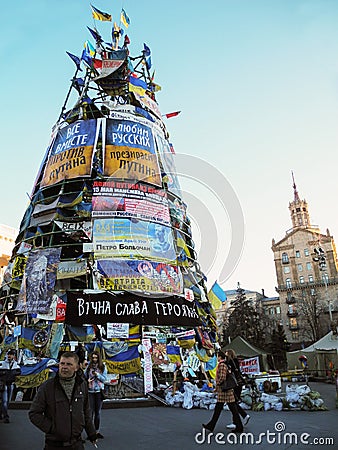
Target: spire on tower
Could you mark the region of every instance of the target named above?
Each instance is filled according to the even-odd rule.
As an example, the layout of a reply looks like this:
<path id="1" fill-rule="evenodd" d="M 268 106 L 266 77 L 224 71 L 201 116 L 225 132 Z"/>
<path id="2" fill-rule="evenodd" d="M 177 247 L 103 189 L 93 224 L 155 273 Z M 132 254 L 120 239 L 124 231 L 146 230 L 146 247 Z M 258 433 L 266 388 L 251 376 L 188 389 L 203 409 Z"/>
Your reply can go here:
<path id="1" fill-rule="evenodd" d="M 292 170 L 293 190 L 294 188 L 294 202 L 299 202 L 300 200 L 296 185 L 294 177 L 294 174 Z"/>

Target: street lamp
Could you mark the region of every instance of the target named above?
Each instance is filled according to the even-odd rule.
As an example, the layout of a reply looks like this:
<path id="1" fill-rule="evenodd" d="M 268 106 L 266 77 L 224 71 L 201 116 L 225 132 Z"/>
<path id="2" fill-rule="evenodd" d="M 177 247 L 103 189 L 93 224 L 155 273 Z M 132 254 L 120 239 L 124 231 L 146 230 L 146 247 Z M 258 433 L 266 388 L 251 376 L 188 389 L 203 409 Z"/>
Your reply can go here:
<path id="1" fill-rule="evenodd" d="M 326 266 L 327 268 L 326 262 L 326 258 L 325 251 L 320 247 L 316 248 L 314 248 L 314 252 L 316 256 L 312 258 L 314 262 L 318 263 L 320 272 L 323 272 L 326 271 Z M 330 321 L 332 324 L 332 317 L 331 302 L 329 298 L 328 297 L 328 287 L 327 280 L 328 274 L 325 272 L 324 277 L 325 288 L 326 300 L 328 304 Z"/>

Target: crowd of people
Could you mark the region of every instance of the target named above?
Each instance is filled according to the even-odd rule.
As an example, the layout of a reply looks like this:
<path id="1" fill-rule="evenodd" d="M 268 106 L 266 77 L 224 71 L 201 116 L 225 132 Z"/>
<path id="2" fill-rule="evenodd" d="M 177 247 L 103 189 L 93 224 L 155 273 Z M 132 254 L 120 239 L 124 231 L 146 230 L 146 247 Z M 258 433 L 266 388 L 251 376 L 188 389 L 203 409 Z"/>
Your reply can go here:
<path id="1" fill-rule="evenodd" d="M 104 395 L 104 383 L 107 378 L 107 370 L 98 351 L 93 351 L 89 356 L 89 361 L 85 357 L 85 353 L 80 346 L 77 352 L 65 352 L 60 355 L 58 367 L 58 371 L 39 387 L 30 407 L 29 414 L 30 421 L 45 434 L 45 445 L 44 450 L 54 450 L 61 447 L 65 447 L 74 450 L 83 450 L 85 440 L 82 435 L 83 430 L 87 433 L 86 439 L 96 445 L 97 440 L 105 438 L 100 432 L 100 416 Z M 20 366 L 16 361 L 16 351 L 12 349 L 6 352 L 5 360 L 0 362 L 1 418 L 5 424 L 10 422 L 8 407 L 11 398 L 16 377 L 22 372 Z"/>
<path id="2" fill-rule="evenodd" d="M 44 450 L 55 450 L 61 447 L 65 447 L 74 450 L 83 450 L 85 441 L 83 431 L 87 434 L 86 439 L 96 445 L 97 440 L 104 437 L 100 432 L 100 419 L 102 406 L 104 398 L 104 384 L 107 379 L 107 368 L 103 362 L 99 351 L 92 351 L 87 361 L 84 349 L 81 345 L 76 352 L 66 352 L 61 354 L 59 358 L 58 371 L 39 387 L 30 407 L 29 414 L 30 421 L 45 434 L 45 445 Z M 214 383 L 217 400 L 212 417 L 208 423 L 202 425 L 207 431 L 213 431 L 226 403 L 232 414 L 232 423 L 227 426 L 232 432 L 241 433 L 244 425 L 248 423 L 250 416 L 239 406 L 242 386 L 241 380 L 242 376 L 238 360 L 234 351 L 228 349 L 226 353 L 219 350 L 217 356 L 218 361 L 216 377 Z M 8 406 L 16 376 L 20 375 L 21 368 L 16 361 L 16 350 L 9 350 L 0 366 L 1 416 L 5 423 L 9 423 Z M 237 381 L 235 388 L 224 389 L 224 382 L 228 377 L 232 373 Z M 179 366 L 174 376 L 173 391 L 177 389 L 180 382 Z"/>

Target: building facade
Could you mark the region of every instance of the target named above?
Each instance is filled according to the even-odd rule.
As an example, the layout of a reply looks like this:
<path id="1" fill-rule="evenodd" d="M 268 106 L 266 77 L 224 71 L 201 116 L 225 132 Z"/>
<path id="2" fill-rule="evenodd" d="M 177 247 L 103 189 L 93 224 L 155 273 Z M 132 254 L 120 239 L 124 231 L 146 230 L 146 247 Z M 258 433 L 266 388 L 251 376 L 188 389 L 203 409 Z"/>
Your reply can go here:
<path id="1" fill-rule="evenodd" d="M 16 229 L 6 225 L 0 224 L 0 286 L 3 279 L 3 275 L 8 263 L 15 243 L 15 239 L 17 234 L 17 230 Z"/>
<path id="2" fill-rule="evenodd" d="M 281 318 L 288 341 L 294 348 L 298 348 L 307 343 L 317 340 L 329 331 L 336 318 L 338 292 L 337 257 L 335 243 L 328 229 L 323 235 L 317 226 L 311 224 L 307 201 L 300 199 L 294 180 L 293 179 L 294 200 L 288 204 L 291 217 L 292 227 L 281 240 L 277 242 L 273 238 L 272 243 L 277 281 L 276 291 L 280 294 Z"/>

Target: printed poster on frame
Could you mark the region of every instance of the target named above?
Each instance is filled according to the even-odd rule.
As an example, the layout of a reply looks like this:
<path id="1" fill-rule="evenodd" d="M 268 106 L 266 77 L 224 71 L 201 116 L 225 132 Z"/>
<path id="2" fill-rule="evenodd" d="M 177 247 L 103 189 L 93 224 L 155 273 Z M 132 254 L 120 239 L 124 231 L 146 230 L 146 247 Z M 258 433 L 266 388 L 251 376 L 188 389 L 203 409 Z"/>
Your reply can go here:
<path id="1" fill-rule="evenodd" d="M 183 287 L 182 276 L 180 270 L 177 266 L 163 263 L 159 263 L 142 260 L 131 261 L 123 260 L 106 259 L 96 261 L 96 266 L 97 270 L 100 274 L 99 281 L 99 287 L 102 289 L 116 291 L 145 291 L 151 294 L 162 293 L 174 293 L 178 294 L 182 293 Z"/>
<path id="2" fill-rule="evenodd" d="M 96 145 L 98 128 L 96 118 L 89 120 L 80 120 L 63 128 L 59 129 L 56 137 L 51 147 L 50 153 L 47 159 L 46 165 L 41 183 L 41 187 L 49 186 L 66 179 L 71 179 L 79 177 L 90 176 L 91 172 L 93 153 Z"/>
<path id="3" fill-rule="evenodd" d="M 161 186 L 161 175 L 156 153 L 152 128 L 142 123 L 125 120 L 106 119 L 105 123 L 106 125 L 103 175 L 110 177 L 127 180 L 142 181 L 159 186 Z"/>
<path id="4" fill-rule="evenodd" d="M 143 259 L 166 262 L 176 262 L 176 254 L 173 239 L 172 229 L 163 225 L 155 223 L 128 219 L 116 219 L 95 219 L 93 227 L 93 237 L 94 255 L 95 259 L 114 258 Z"/>
<path id="5" fill-rule="evenodd" d="M 142 220 L 147 220 L 170 226 L 170 219 L 167 195 L 165 191 L 142 183 L 133 183 L 110 181 L 94 181 L 93 187 L 92 208 L 92 217 L 129 217 Z"/>

